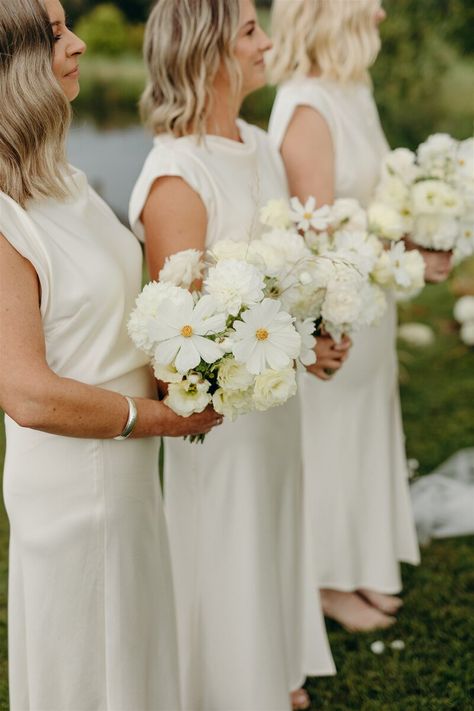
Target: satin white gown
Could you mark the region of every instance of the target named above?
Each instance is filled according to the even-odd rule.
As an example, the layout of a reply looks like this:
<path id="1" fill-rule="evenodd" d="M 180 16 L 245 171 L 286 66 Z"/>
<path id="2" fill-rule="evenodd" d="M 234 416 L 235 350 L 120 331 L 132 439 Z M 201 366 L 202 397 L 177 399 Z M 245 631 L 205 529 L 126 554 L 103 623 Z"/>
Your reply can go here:
<path id="1" fill-rule="evenodd" d="M 227 423 L 207 436 L 203 446 L 167 439 L 165 450 L 165 506 L 168 522 L 176 591 L 183 704 L 186 711 L 277 711 L 289 709 L 289 691 L 298 687 L 306 675 L 322 675 L 335 673 L 305 548 L 302 523 L 303 488 L 301 464 L 299 404 L 296 398 L 266 413 L 253 413 Z M 140 216 L 153 182 L 162 175 L 180 176 L 200 195 L 208 214 L 207 247 L 220 239 L 249 240 L 257 231 L 259 208 L 270 198 L 287 197 L 287 186 L 281 159 L 263 131 L 239 121 L 242 143 L 210 135 L 199 145 L 194 137 L 158 136 L 137 183 L 131 199 L 130 221 L 135 232 L 143 238 Z"/>
<path id="2" fill-rule="evenodd" d="M 122 441 L 83 439 L 54 435 L 21 427 L 6 416 L 7 447 L 4 474 L 4 495 L 11 528 L 9 588 L 9 629 L 10 707 L 12 711 L 176 711 L 180 709 L 174 600 L 168 543 L 157 468 L 158 440 L 153 438 Z M 0 192 L 0 231 L 19 253 L 33 264 L 41 285 L 41 308 L 48 365 L 59 375 L 132 396 L 154 396 L 156 386 L 143 356 L 130 344 L 125 324 L 140 289 L 142 254 L 134 236 L 122 226 L 102 200 L 88 186 L 84 175 L 76 171 L 70 182 L 73 195 L 63 204 L 50 199 L 30 203 L 25 210 Z"/>
<path id="3" fill-rule="evenodd" d="M 306 513 L 314 567 L 317 572 L 315 583 L 320 587 L 348 591 L 364 587 L 383 593 L 397 593 L 401 588 L 399 561 L 419 563 L 419 553 L 410 501 L 397 377 L 396 332 L 396 309 L 393 300 L 379 326 L 364 329 L 355 335 L 349 359 L 331 381 L 324 382 L 308 374 L 301 377 L 304 477 Z M 314 108 L 327 122 L 332 138 L 335 155 L 335 198 L 353 197 L 366 207 L 378 181 L 381 161 L 388 149 L 370 87 L 364 84 L 341 85 L 316 78 L 303 78 L 285 83 L 278 91 L 270 122 L 269 132 L 276 145 L 280 147 L 296 107 L 302 105 Z"/>

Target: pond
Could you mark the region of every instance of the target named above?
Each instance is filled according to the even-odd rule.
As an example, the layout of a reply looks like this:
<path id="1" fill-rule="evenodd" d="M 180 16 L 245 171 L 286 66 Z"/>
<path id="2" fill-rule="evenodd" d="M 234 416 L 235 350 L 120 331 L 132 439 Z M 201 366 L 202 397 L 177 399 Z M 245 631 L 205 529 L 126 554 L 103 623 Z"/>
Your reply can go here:
<path id="1" fill-rule="evenodd" d="M 70 133 L 68 144 L 68 158 L 72 164 L 85 172 L 91 184 L 106 201 L 123 221 L 127 221 L 128 204 L 133 186 L 138 176 L 144 161 L 152 145 L 152 137 L 139 125 L 129 126 L 124 128 L 106 129 L 98 128 L 91 123 L 75 123 Z"/>

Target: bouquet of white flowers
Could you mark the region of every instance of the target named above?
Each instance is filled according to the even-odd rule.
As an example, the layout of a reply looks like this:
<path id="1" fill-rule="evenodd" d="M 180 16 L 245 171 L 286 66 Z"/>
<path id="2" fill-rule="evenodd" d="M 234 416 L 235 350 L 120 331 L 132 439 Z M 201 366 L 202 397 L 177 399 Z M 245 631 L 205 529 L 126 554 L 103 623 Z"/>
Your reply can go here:
<path id="1" fill-rule="evenodd" d="M 224 259 L 207 269 L 198 250 L 187 250 L 169 257 L 160 274 L 160 281 L 147 284 L 139 296 L 128 323 L 128 332 L 135 345 L 149 356 L 157 379 L 169 384 L 165 402 L 176 413 L 185 417 L 204 410 L 210 403 L 219 412 L 233 420 L 239 415 L 255 410 L 263 411 L 283 403 L 296 393 L 295 360 L 301 353 L 301 337 L 295 327 L 293 317 L 283 309 L 280 301 L 265 297 L 265 278 L 256 266 L 238 258 Z M 204 277 L 202 290 L 192 293 L 189 289 L 195 280 Z M 202 441 L 204 436 L 193 438 Z"/>
<path id="2" fill-rule="evenodd" d="M 418 147 L 416 153 L 401 147 L 388 154 L 383 165 L 381 180 L 376 190 L 375 199 L 368 211 L 370 229 L 378 236 L 395 241 L 407 234 L 416 245 L 438 251 L 453 251 L 457 262 L 474 253 L 474 138 L 458 141 L 446 134 L 434 134 Z"/>

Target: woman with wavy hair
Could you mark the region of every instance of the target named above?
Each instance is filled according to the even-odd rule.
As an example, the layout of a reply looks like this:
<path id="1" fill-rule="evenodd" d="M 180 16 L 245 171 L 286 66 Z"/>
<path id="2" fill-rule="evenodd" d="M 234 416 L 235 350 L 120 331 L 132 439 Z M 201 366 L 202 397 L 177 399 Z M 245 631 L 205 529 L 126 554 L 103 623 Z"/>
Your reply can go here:
<path id="1" fill-rule="evenodd" d="M 184 708 L 196 711 L 253 711 L 289 709 L 291 690 L 297 690 L 305 676 L 334 673 L 321 618 L 320 604 L 307 571 L 301 517 L 302 496 L 299 409 L 295 398 L 269 412 L 248 414 L 212 433 L 201 446 L 168 440 L 165 449 L 165 507 L 168 521 L 177 604 L 178 636 Z M 222 238 L 248 242 L 256 233 L 260 208 L 271 198 L 288 198 L 286 179 L 280 157 L 264 132 L 237 119 L 243 97 L 264 84 L 264 54 L 271 44 L 259 26 L 252 0 L 157 0 L 146 29 L 145 50 L 149 79 L 142 101 L 143 116 L 156 138 L 131 197 L 130 220 L 137 235 L 145 240 L 150 273 L 156 278 L 167 256 L 180 250 L 214 248 Z M 305 694 L 294 694 L 295 706 L 308 703 Z"/>
<path id="2" fill-rule="evenodd" d="M 142 255 L 136 240 L 88 185 L 85 176 L 65 162 L 65 142 L 71 114 L 69 103 L 79 92 L 79 61 L 86 47 L 66 26 L 64 12 L 58 0 L 12 0 L 0 3 L 0 233 L 0 404 L 5 412 L 7 447 L 4 475 L 4 495 L 11 528 L 9 587 L 9 655 L 11 711 L 42 709 L 50 711 L 180 709 L 175 620 L 168 545 L 157 470 L 157 435 L 180 435 L 207 431 L 221 419 L 212 410 L 185 420 L 156 400 L 156 387 L 145 358 L 134 349 L 127 335 L 126 322 L 140 288 Z"/>
<path id="3" fill-rule="evenodd" d="M 306 516 L 312 529 L 311 543 L 317 576 L 313 582 L 321 588 L 324 612 L 352 631 L 391 626 L 402 601 L 396 595 L 401 589 L 399 561 L 418 564 L 419 556 L 409 494 L 397 379 L 397 360 L 395 344 L 396 310 L 393 302 L 380 325 L 357 332 L 349 361 L 329 383 L 305 373 L 302 400 Z M 366 207 L 376 186 L 383 157 L 388 149 L 372 94 L 368 71 L 380 51 L 379 23 L 386 17 L 379 0 L 336 2 L 329 0 L 275 0 L 273 14 L 274 51 L 270 65 L 272 80 L 280 86 L 272 113 L 269 132 L 282 153 L 292 193 L 303 200 L 313 194 L 320 205 L 333 202 L 334 198 L 355 198 Z M 427 276 L 432 280 L 443 280 L 449 271 L 449 258 L 428 257 Z M 325 357 L 337 348 L 329 337 L 318 338 L 318 348 Z"/>

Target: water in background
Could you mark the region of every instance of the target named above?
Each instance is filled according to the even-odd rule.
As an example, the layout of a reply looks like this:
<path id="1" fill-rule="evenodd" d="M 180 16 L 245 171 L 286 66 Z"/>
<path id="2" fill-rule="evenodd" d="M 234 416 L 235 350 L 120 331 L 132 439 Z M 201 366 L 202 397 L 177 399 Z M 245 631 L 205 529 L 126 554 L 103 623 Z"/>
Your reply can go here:
<path id="1" fill-rule="evenodd" d="M 91 184 L 106 201 L 123 221 L 127 223 L 128 205 L 132 189 L 147 155 L 152 145 L 152 137 L 140 126 L 133 126 L 125 128 L 105 130 L 100 129 L 89 123 L 75 124 L 71 130 L 68 142 L 68 156 L 70 163 L 85 172 Z"/>

